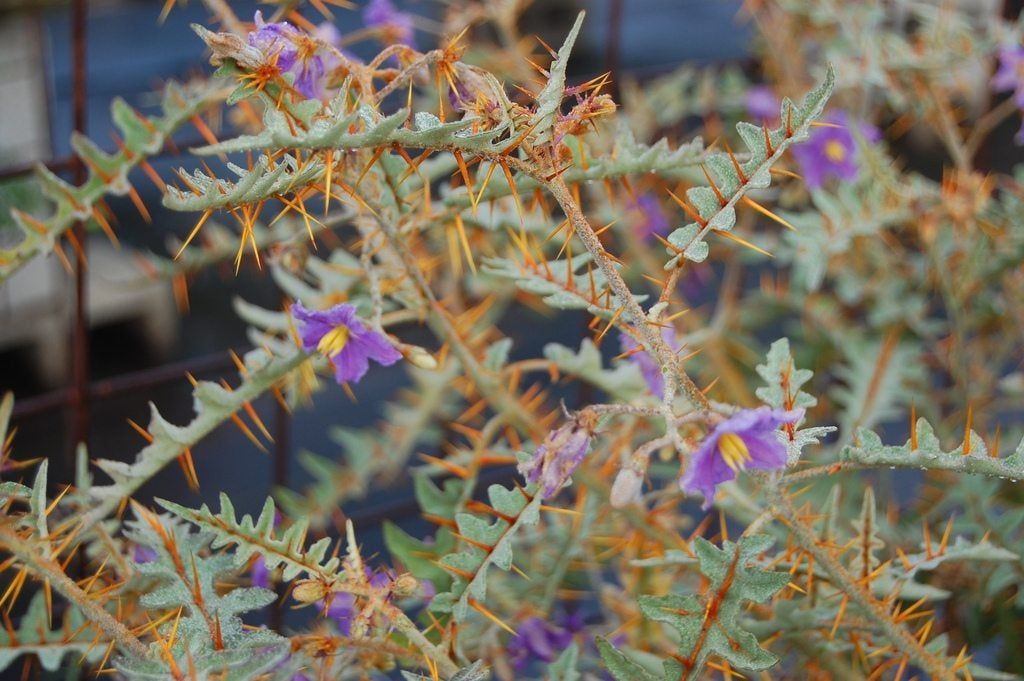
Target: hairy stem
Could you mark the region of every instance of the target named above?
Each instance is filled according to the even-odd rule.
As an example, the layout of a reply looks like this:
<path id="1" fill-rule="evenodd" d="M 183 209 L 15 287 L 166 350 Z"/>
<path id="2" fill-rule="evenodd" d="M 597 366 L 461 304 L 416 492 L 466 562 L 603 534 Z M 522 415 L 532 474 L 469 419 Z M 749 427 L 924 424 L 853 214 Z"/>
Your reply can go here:
<path id="1" fill-rule="evenodd" d="M 98 627 L 123 651 L 139 657 L 145 657 L 148 649 L 134 634 L 95 601 L 92 596 L 84 591 L 70 578 L 56 562 L 32 550 L 38 544 L 24 538 L 5 524 L 0 526 L 0 545 L 12 554 L 14 558 L 40 580 L 48 583 L 84 614 L 89 621 Z"/>
<path id="2" fill-rule="evenodd" d="M 776 488 L 770 492 L 776 517 L 790 529 L 790 534 L 798 545 L 812 555 L 817 563 L 825 570 L 834 586 L 842 591 L 868 614 L 884 632 L 890 642 L 917 666 L 926 671 L 929 678 L 956 681 L 956 676 L 940 658 L 925 649 L 922 644 L 903 627 L 894 622 L 889 611 L 858 583 L 858 579 L 847 571 L 832 554 L 822 546 L 814 532 L 801 518 L 796 508 L 780 489 Z"/>
<path id="3" fill-rule="evenodd" d="M 656 326 L 648 323 L 646 316 L 617 269 L 608 257 L 600 240 L 562 178 L 559 176 L 545 184 L 570 221 L 573 228 L 604 274 L 614 293 L 642 336 L 647 348 L 658 362 L 666 379 L 666 402 L 670 401 L 670 393 L 677 385 L 682 388 L 688 400 L 698 409 L 707 410 L 709 406 L 707 399 L 689 376 L 681 367 L 673 351 L 664 340 Z"/>

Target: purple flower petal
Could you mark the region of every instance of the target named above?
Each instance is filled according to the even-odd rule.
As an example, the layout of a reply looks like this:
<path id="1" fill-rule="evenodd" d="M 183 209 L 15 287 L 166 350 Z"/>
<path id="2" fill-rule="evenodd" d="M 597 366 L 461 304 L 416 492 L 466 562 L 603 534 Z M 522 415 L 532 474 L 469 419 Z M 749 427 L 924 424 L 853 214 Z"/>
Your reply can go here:
<path id="1" fill-rule="evenodd" d="M 735 479 L 737 472 L 730 464 L 723 452 L 723 446 L 728 447 L 730 443 L 724 443 L 723 438 L 730 439 L 737 438 L 742 442 L 740 446 L 747 460 L 738 463 L 742 468 L 775 469 L 785 467 L 787 460 L 786 447 L 776 437 L 776 431 L 783 423 L 794 423 L 802 417 L 803 410 L 785 411 L 762 407 L 740 411 L 716 425 L 692 454 L 686 471 L 680 480 L 680 488 L 689 493 L 701 492 L 705 499 L 703 507 L 707 509 L 711 504 L 718 484 Z"/>
<path id="2" fill-rule="evenodd" d="M 548 434 L 545 440 L 535 451 L 530 459 L 519 464 L 519 471 L 529 483 L 541 482 L 540 494 L 545 498 L 551 497 L 565 484 L 584 459 L 589 449 L 593 432 L 593 423 L 582 423 L 578 420 L 573 420 Z"/>
<path id="3" fill-rule="evenodd" d="M 801 173 L 807 186 L 811 189 L 819 189 L 828 178 L 832 177 L 849 182 L 855 181 L 859 173 L 859 153 L 855 139 L 850 129 L 852 123 L 844 112 L 839 112 L 826 118 L 825 121 L 837 127 L 827 127 L 816 129 L 807 142 L 794 146 L 793 155 L 801 169 Z M 875 143 L 881 139 L 881 133 L 876 127 L 865 124 L 859 124 L 860 133 L 868 143 Z"/>
<path id="4" fill-rule="evenodd" d="M 763 85 L 758 85 L 750 88 L 746 94 L 745 104 L 748 114 L 759 122 L 764 123 L 771 123 L 779 120 L 781 103 L 770 87 Z"/>
<path id="5" fill-rule="evenodd" d="M 666 235 L 670 230 L 671 225 L 669 219 L 657 197 L 650 193 L 641 193 L 632 204 L 631 207 L 637 214 L 639 218 L 634 225 L 635 232 L 642 240 L 649 241 L 656 235 Z"/>
<path id="6" fill-rule="evenodd" d="M 252 586 L 263 588 L 270 588 L 270 572 L 264 560 L 258 557 L 253 563 L 250 570 L 251 582 Z"/>
<path id="7" fill-rule="evenodd" d="M 143 564 L 153 562 L 158 559 L 158 555 L 156 551 L 148 547 L 140 545 L 135 545 L 133 551 L 133 561 L 137 564 Z"/>
<path id="8" fill-rule="evenodd" d="M 367 27 L 386 29 L 385 42 L 403 44 L 414 48 L 414 29 L 411 15 L 398 11 L 390 0 L 370 0 L 364 8 L 362 14 L 363 20 Z"/>
<path id="9" fill-rule="evenodd" d="M 400 360 L 402 356 L 381 333 L 368 328 L 356 315 L 355 305 L 341 304 L 322 311 L 309 311 L 298 302 L 291 306 L 291 314 L 299 323 L 299 337 L 306 352 L 319 352 L 321 343 L 325 337 L 342 328 L 346 334 L 339 350 L 331 352 L 331 345 L 323 350 L 330 352 L 329 358 L 335 368 L 336 379 L 339 383 L 359 381 L 368 371 L 370 359 L 386 367 Z"/>
<path id="10" fill-rule="evenodd" d="M 637 365 L 651 393 L 660 398 L 664 392 L 664 378 L 659 365 L 654 358 L 646 349 L 637 351 L 639 344 L 630 336 L 626 334 L 620 334 L 620 345 L 623 353 L 631 353 L 627 359 Z M 679 351 L 680 345 L 674 328 L 670 325 L 662 328 L 662 337 L 673 351 Z"/>

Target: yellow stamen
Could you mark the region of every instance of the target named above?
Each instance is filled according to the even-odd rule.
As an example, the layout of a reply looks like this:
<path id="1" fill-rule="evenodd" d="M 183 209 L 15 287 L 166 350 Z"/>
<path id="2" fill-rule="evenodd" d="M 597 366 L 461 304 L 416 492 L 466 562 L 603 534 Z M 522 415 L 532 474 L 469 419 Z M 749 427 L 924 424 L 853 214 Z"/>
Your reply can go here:
<path id="1" fill-rule="evenodd" d="M 842 143 L 836 140 L 832 140 L 826 143 L 824 151 L 826 156 L 832 161 L 838 163 L 844 161 L 847 155 L 847 149 Z"/>
<path id="2" fill-rule="evenodd" d="M 725 433 L 719 436 L 718 444 L 718 448 L 724 462 L 734 471 L 738 471 L 746 467 L 747 463 L 752 460 L 750 453 L 744 441 L 740 437 L 733 433 Z"/>
<path id="3" fill-rule="evenodd" d="M 319 352 L 328 357 L 332 357 L 342 351 L 349 339 L 350 331 L 348 327 L 343 325 L 339 325 L 323 336 L 318 344 L 317 348 Z"/>

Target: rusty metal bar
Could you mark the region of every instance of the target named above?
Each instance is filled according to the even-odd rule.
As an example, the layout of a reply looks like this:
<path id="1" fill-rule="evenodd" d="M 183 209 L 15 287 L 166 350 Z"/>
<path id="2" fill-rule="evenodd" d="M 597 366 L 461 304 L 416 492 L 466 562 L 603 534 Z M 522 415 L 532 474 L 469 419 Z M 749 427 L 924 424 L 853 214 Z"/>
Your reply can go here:
<path id="1" fill-rule="evenodd" d="M 75 317 L 73 329 L 72 372 L 73 380 L 71 458 L 78 443 L 87 443 L 89 431 L 89 343 L 88 298 L 86 266 L 87 243 L 85 225 L 81 221 L 73 227 L 72 235 L 78 245 L 74 275 L 75 279 Z M 87 45 L 86 40 L 88 9 L 86 0 L 73 0 L 71 10 L 73 106 L 73 130 L 86 134 L 87 118 L 87 102 L 86 98 L 87 80 Z M 86 178 L 86 170 L 83 162 L 77 158 L 74 167 L 75 184 L 82 184 Z"/>
<path id="2" fill-rule="evenodd" d="M 150 388 L 181 379 L 186 372 L 203 373 L 228 369 L 235 365 L 227 353 L 219 352 L 211 354 L 158 366 L 153 368 L 121 375 L 108 379 L 93 382 L 88 387 L 88 396 L 92 399 L 102 399 Z M 73 400 L 74 388 L 64 388 L 34 397 L 17 400 L 12 415 L 15 420 L 31 417 L 68 406 Z"/>
<path id="3" fill-rule="evenodd" d="M 609 92 L 613 98 L 618 99 L 619 91 L 618 79 L 621 56 L 621 45 L 622 27 L 624 12 L 624 0 L 610 0 L 610 6 L 608 20 L 604 67 L 607 72 L 611 74 L 611 80 Z"/>

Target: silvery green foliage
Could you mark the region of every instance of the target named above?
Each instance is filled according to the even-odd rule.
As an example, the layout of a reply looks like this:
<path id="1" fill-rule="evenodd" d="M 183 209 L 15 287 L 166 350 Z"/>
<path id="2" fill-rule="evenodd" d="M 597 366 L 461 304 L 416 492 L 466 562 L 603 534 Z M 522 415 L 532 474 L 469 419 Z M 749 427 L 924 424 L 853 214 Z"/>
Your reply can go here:
<path id="1" fill-rule="evenodd" d="M 470 666 L 459 670 L 449 681 L 486 681 L 491 678 L 490 670 L 481 662 L 479 661 L 474 663 Z M 402 676 L 407 681 L 434 681 L 428 677 L 403 671 Z"/>
<path id="2" fill-rule="evenodd" d="M 155 560 L 135 564 L 140 578 L 153 584 L 138 602 L 142 607 L 158 611 L 180 611 L 181 615 L 161 627 L 167 637 L 174 630 L 173 643 L 160 652 L 158 644 L 152 644 L 148 660 L 126 656 L 116 663 L 121 671 L 135 679 L 174 679 L 178 669 L 195 668 L 201 678 L 211 678 L 223 673 L 227 678 L 244 679 L 269 669 L 283 658 L 288 650 L 288 640 L 266 629 L 244 629 L 241 614 L 264 608 L 277 597 L 271 590 L 253 587 L 236 587 L 224 591 L 224 581 L 238 574 L 237 556 L 210 551 L 214 535 L 206 530 L 194 531 L 189 525 L 165 516 L 161 517 L 145 512 L 126 524 L 128 539 L 155 552 Z"/>
<path id="3" fill-rule="evenodd" d="M 672 627 L 679 634 L 679 654 L 684 663 L 674 658 L 664 661 L 661 674 L 646 669 L 603 639 L 597 640 L 601 654 L 617 681 L 698 679 L 709 656 L 715 655 L 744 670 L 757 671 L 769 668 L 777 661 L 776 656 L 762 648 L 754 635 L 743 629 L 742 612 L 745 602 L 764 603 L 789 582 L 789 573 L 769 570 L 759 564 L 758 557 L 772 545 L 773 539 L 762 534 L 741 539 L 737 544 L 725 540 L 720 548 L 699 537 L 693 545 L 702 574 L 709 580 L 709 588 L 701 595 L 642 596 L 640 600 L 640 608 L 646 618 Z"/>
<path id="4" fill-rule="evenodd" d="M 72 655 L 79 659 L 84 659 L 93 664 L 104 655 L 107 643 L 95 640 L 95 634 L 85 627 L 85 618 L 76 607 L 68 607 L 60 620 L 52 622 L 43 592 L 37 592 L 32 598 L 16 629 L 9 631 L 0 629 L 0 671 L 6 670 L 11 664 L 24 655 L 35 655 L 43 669 L 51 672 L 59 669 L 67 656 Z"/>
<path id="5" fill-rule="evenodd" d="M 1024 440 L 1010 456 L 1003 457 L 990 455 L 982 438 L 972 430 L 968 435 L 969 446 L 961 445 L 948 451 L 943 449 L 931 425 L 922 417 L 916 424 L 917 447 L 913 447 L 913 440 L 909 440 L 902 446 L 883 444 L 881 439 L 874 431 L 860 430 L 856 435 L 857 444 L 844 447 L 840 453 L 841 460 L 864 466 L 881 467 L 919 468 L 923 470 L 945 470 L 1017 481 L 1024 479 Z"/>
<path id="6" fill-rule="evenodd" d="M 85 183 L 77 187 L 70 185 L 43 166 L 38 166 L 37 173 L 42 193 L 53 203 L 52 214 L 47 218 L 35 220 L 14 212 L 13 217 L 24 234 L 23 239 L 10 249 L 0 248 L 0 284 L 33 257 L 47 254 L 55 248 L 60 238 L 78 221 L 91 221 L 98 204 L 105 195 L 125 195 L 132 188 L 127 175 L 148 157 L 160 151 L 174 131 L 207 106 L 223 97 L 223 87 L 216 85 L 182 86 L 172 81 L 165 86 L 162 102 L 162 116 L 146 117 L 131 107 L 122 98 L 115 98 L 111 105 L 111 117 L 121 136 L 123 146 L 117 153 L 108 154 L 87 138 L 77 133 L 72 135 L 72 148 L 89 170 L 89 176 Z"/>
<path id="7" fill-rule="evenodd" d="M 756 396 L 766 404 L 777 410 L 809 409 L 817 405 L 817 399 L 801 389 L 814 376 L 812 371 L 796 368 L 787 338 L 781 338 L 772 343 L 766 358 L 766 363 L 757 366 L 756 371 L 766 385 L 755 390 Z M 791 464 L 799 460 L 804 447 L 817 443 L 836 428 L 832 426 L 819 426 L 807 428 L 794 427 L 792 434 L 779 433 L 779 438 L 783 440 L 789 452 L 789 460 Z"/>
<path id="8" fill-rule="evenodd" d="M 765 35 L 765 72 L 776 91 L 799 92 L 824 78 L 799 106 L 786 99 L 776 128 L 720 127 L 758 114 L 746 111 L 749 82 L 736 69 L 684 69 L 641 86 L 615 76 L 626 96 L 617 112 L 600 85 L 576 85 L 565 75 L 582 16 L 532 84 L 503 52 L 479 54 L 456 43 L 423 53 L 393 44 L 377 65 L 350 63 L 332 73 L 324 102 L 296 95 L 293 72 L 252 88 L 252 64 L 270 66 L 237 26 L 222 34 L 199 29 L 224 77 L 240 85 L 227 101 L 260 110 L 245 134 L 195 151 L 225 157 L 226 179 L 209 170 L 188 172 L 164 200 L 173 209 L 202 213 L 202 244 L 156 266 L 163 277 L 195 274 L 237 254 L 237 239 L 211 218 L 215 211 L 261 213 L 267 224 L 245 224 L 245 238 L 283 299 L 263 308 L 247 292 L 233 304 L 254 347 L 234 389 L 198 383 L 195 420 L 178 428 L 153 410 L 150 445 L 132 462 L 98 461 L 109 482 L 94 483 L 82 449 L 75 489 L 58 502 L 47 498 L 47 465 L 22 476 L 6 468 L 11 399 L 0 402 L 1 541 L 32 576 L 44 575 L 74 526 L 90 569 L 101 565 L 93 598 L 124 621 L 147 654 L 92 623 L 72 637 L 43 620 L 38 596 L 15 638 L 0 642 L 0 664 L 36 650 L 52 668 L 99 635 L 97 650 L 114 640 L 116 667 L 125 677 L 284 680 L 400 674 L 410 681 L 527 678 L 578 681 L 606 674 L 643 681 L 697 679 L 722 663 L 749 672 L 866 678 L 901 670 L 935 677 L 1012 678 L 955 657 L 952 640 L 983 641 L 973 631 L 1021 602 L 1021 515 L 1013 484 L 1024 476 L 1024 446 L 1004 457 L 990 432 L 1024 396 L 1014 341 L 1024 214 L 1018 177 L 980 173 L 966 144 L 972 115 L 957 60 L 976 62 L 987 75 L 996 42 L 1019 43 L 1019 27 L 927 3 L 897 3 L 891 15 L 875 4 L 780 0 L 749 5 Z M 262 394 L 284 392 L 290 405 L 309 401 L 332 358 L 299 352 L 291 300 L 318 311 L 344 300 L 394 341 L 410 373 L 409 392 L 385 404 L 380 420 L 331 429 L 338 450 L 299 457 L 312 482 L 305 490 L 273 490 L 284 516 L 270 498 L 258 513 L 223 495 L 218 509 L 161 501 L 172 518 L 124 522 L 114 512 L 160 470 Z M 834 93 L 833 109 L 878 125 L 907 122 L 936 133 L 955 162 L 939 182 L 906 169 L 918 129 L 892 158 L 883 146 L 857 141 L 858 176 L 808 190 L 784 158 L 790 145 L 808 138 Z M 715 424 L 758 404 L 806 411 L 802 420 L 772 433 L 789 449 L 787 467 L 736 473 L 705 525 L 678 484 Z M 651 321 L 674 324 L 686 350 L 678 366 L 710 400 L 705 410 L 652 396 L 633 355 L 619 354 L 627 303 L 649 303 Z M 359 499 L 409 473 L 426 529 L 394 518 L 383 529 L 391 585 L 370 585 L 350 523 L 345 558 L 331 527 Z M 237 586 L 241 571 L 257 561 L 272 568 L 302 604 L 345 593 L 373 631 L 323 620 L 278 634 L 242 630 L 241 616 L 269 602 L 269 592 Z M 571 485 L 546 501 L 511 482 L 513 454 L 582 415 L 600 425 Z M 517 668 L 512 652 L 532 634 L 522 627 L 582 613 L 572 641 Z M 676 273 L 660 282 L 661 247 L 639 228 L 657 231 L 681 213 L 666 197 L 682 185 L 696 218 L 669 236 Z M 708 266 L 708 231 L 735 229 L 775 255 L 770 267 L 725 250 Z M 515 3 L 472 3 L 467 42 L 494 27 L 513 46 Z M 913 399 L 925 415 L 906 445 L 887 445 L 872 429 L 897 429 Z M 889 498 L 887 468 L 924 469 L 913 499 Z M 945 607 L 948 639 L 899 614 Z M 546 306 L 551 320 L 512 332 L 522 303 Z M 761 227 L 748 193 L 798 229 Z M 134 542 L 157 550 L 158 561 L 137 566 L 126 557 Z M 616 505 L 617 473 L 640 471 L 630 496 Z M 567 340 L 566 326 L 590 317 L 593 338 Z M 78 139 L 77 152 L 98 168 L 112 160 Z M 963 444 L 958 418 L 965 403 L 979 410 Z M 73 190 L 44 174 L 47 191 L 59 201 Z M 445 105 L 457 82 L 477 101 Z M 296 198 L 303 208 L 277 221 L 272 212 Z M 841 427 L 835 447 L 818 447 L 833 423 Z M 689 124 L 703 117 L 710 150 Z M 782 337 L 758 360 L 766 333 Z M 952 125 L 943 130 L 943 103 L 954 107 Z M 98 194 L 71 216 L 88 218 Z M 139 606 L 124 614 L 113 606 L 130 598 Z M 67 627 L 84 624 L 72 606 Z M 458 20 L 462 2 L 445 6 Z"/>
<path id="9" fill-rule="evenodd" d="M 533 487 L 509 489 L 500 485 L 490 485 L 487 490 L 487 495 L 496 517 L 487 518 L 467 512 L 456 513 L 454 519 L 460 535 L 468 540 L 464 549 L 441 558 L 440 565 L 454 576 L 450 591 L 436 594 L 431 603 L 431 610 L 442 613 L 451 612 L 457 620 L 466 620 L 472 599 L 483 602 L 487 593 L 487 576 L 489 567 L 493 565 L 505 571 L 512 569 L 512 548 L 516 533 L 526 526 L 533 525 L 539 520 L 542 498 Z"/>
<path id="10" fill-rule="evenodd" d="M 591 339 L 584 339 L 581 343 L 578 352 L 558 343 L 547 344 L 543 350 L 544 357 L 551 361 L 560 371 L 574 376 L 591 384 L 600 389 L 612 399 L 627 402 L 647 392 L 647 387 L 635 364 L 627 362 L 621 362 L 611 369 L 604 368 L 601 352 Z"/>
<path id="11" fill-rule="evenodd" d="M 230 498 L 223 492 L 220 496 L 220 513 L 214 513 L 205 503 L 198 511 L 164 500 L 159 502 L 167 511 L 209 533 L 214 548 L 235 546 L 235 552 L 231 559 L 236 568 L 243 566 L 254 556 L 261 556 L 268 569 L 283 567 L 283 580 L 292 581 L 300 575 L 330 583 L 343 579 L 345 569 L 339 556 L 329 556 L 333 541 L 327 536 L 307 547 L 306 538 L 309 528 L 308 521 L 300 520 L 280 533 L 275 530 L 276 509 L 272 499 L 267 499 L 258 517 L 254 518 L 247 514 L 238 519 Z"/>
<path id="12" fill-rule="evenodd" d="M 439 591 L 446 591 L 451 587 L 453 576 L 440 563 L 441 559 L 456 549 L 455 535 L 446 526 L 441 526 L 429 542 L 411 536 L 392 522 L 386 522 L 383 527 L 385 544 L 392 556 L 409 570 L 417 578 L 431 581 Z M 465 485 L 458 479 L 445 480 L 440 486 L 434 483 L 426 472 L 418 472 L 413 475 L 414 492 L 419 507 L 426 516 L 452 522 L 467 492 Z"/>
<path id="13" fill-rule="evenodd" d="M 264 350 L 254 350 L 245 356 L 246 369 L 238 386 L 230 390 L 217 383 L 199 381 L 193 390 L 195 416 L 187 426 L 176 426 L 164 419 L 155 405 L 151 405 L 151 419 L 147 429 L 153 441 L 140 451 L 132 463 L 102 459 L 96 460 L 96 465 L 113 480 L 107 485 L 92 485 L 86 492 L 92 503 L 84 519 L 87 527 L 103 519 L 156 473 L 185 452 L 202 438 L 241 409 L 244 405 L 280 382 L 297 366 L 306 359 L 306 355 L 292 347 L 288 355 L 269 358 Z"/>
<path id="14" fill-rule="evenodd" d="M 614 295 L 608 291 L 607 277 L 592 264 L 592 258 L 587 254 L 581 254 L 565 260 L 555 260 L 542 264 L 525 264 L 503 258 L 486 258 L 483 270 L 488 275 L 512 280 L 524 291 L 540 296 L 545 303 L 553 308 L 567 310 L 579 309 L 604 318 L 611 318 L 620 306 Z M 648 298 L 644 295 L 634 295 L 636 302 L 642 302 Z"/>
<path id="15" fill-rule="evenodd" d="M 730 231 L 736 223 L 736 204 L 751 190 L 767 188 L 771 183 L 770 169 L 792 144 L 805 140 L 809 136 L 811 124 L 820 116 L 832 92 L 835 81 L 834 71 L 829 67 L 825 79 L 819 87 L 807 94 L 799 107 L 787 98 L 782 102 L 780 127 L 771 130 L 743 122 L 737 124 L 736 131 L 748 149 L 748 158 L 741 159 L 721 153 L 708 156 L 705 161 L 712 187 L 693 187 L 686 192 L 686 197 L 701 219 L 674 230 L 667 238 L 677 254 L 665 265 L 666 270 L 677 267 L 682 258 L 696 262 L 703 262 L 708 256 L 708 246 L 704 239 L 711 230 Z"/>

